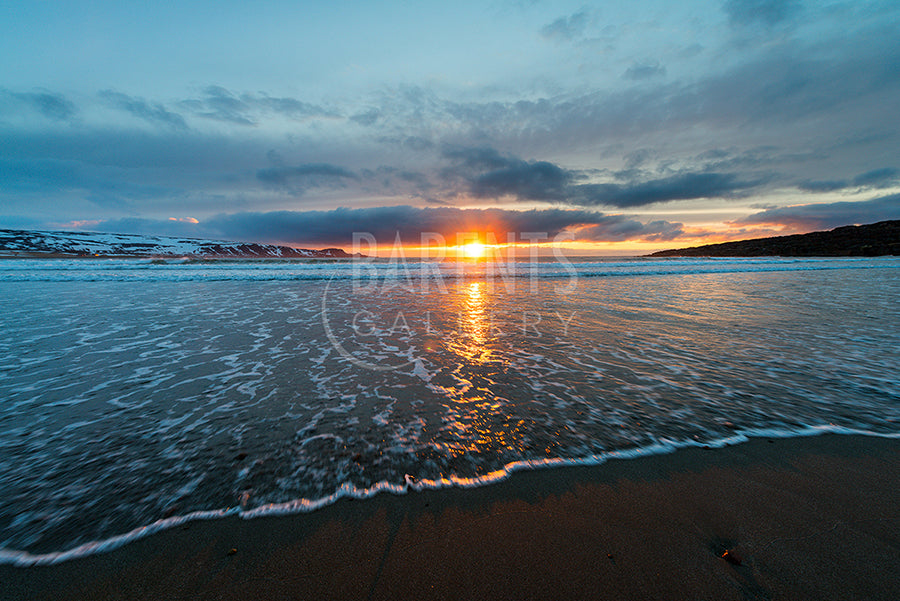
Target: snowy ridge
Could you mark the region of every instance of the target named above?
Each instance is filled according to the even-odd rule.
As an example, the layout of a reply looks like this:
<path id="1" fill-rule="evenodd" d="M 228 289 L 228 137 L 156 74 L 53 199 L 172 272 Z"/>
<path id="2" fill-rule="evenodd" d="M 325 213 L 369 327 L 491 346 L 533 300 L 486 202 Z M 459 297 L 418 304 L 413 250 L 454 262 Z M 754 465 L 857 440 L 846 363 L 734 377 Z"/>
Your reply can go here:
<path id="1" fill-rule="evenodd" d="M 297 249 L 292 247 L 252 243 L 157 236 L 88 232 L 36 231 L 0 229 L 0 257 L 34 257 L 51 255 L 58 256 L 87 257 L 93 256 L 106 257 L 182 257 L 186 256 L 216 258 L 343 258 L 351 256 L 340 249 L 334 248 L 320 250 Z"/>

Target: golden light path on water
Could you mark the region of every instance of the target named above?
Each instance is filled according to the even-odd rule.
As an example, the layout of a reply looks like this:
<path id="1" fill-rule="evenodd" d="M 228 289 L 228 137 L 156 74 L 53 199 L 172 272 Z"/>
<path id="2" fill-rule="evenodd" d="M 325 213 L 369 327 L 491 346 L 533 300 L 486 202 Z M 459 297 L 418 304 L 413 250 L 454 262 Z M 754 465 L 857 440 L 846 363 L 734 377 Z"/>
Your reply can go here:
<path id="1" fill-rule="evenodd" d="M 488 339 L 490 332 L 490 319 L 486 312 L 486 284 L 481 281 L 474 281 L 467 284 L 460 302 L 460 329 L 463 335 L 458 341 L 460 343 L 455 350 L 465 359 L 474 363 L 481 364 L 492 359 L 493 354 Z"/>
<path id="2" fill-rule="evenodd" d="M 447 411 L 447 428 L 455 432 L 454 441 L 443 446 L 445 450 L 458 458 L 491 449 L 495 452 L 515 452 L 522 444 L 524 420 L 510 418 L 506 413 L 508 402 L 504 395 L 509 392 L 503 383 L 511 362 L 500 330 L 494 323 L 491 307 L 501 299 L 495 297 L 499 292 L 496 287 L 482 280 L 461 283 L 455 293 L 448 296 L 447 310 L 458 314 L 456 334 L 445 341 L 446 350 L 457 357 L 459 364 L 456 374 L 459 378 L 455 386 L 442 387 Z"/>

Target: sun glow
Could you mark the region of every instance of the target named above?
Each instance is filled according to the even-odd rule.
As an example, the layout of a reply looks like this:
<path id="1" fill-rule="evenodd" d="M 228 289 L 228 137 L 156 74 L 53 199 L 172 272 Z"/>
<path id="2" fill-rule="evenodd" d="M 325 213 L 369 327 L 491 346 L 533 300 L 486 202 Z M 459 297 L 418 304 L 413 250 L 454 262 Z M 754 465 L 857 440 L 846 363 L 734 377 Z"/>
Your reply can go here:
<path id="1" fill-rule="evenodd" d="M 486 246 L 480 242 L 476 241 L 462 246 L 462 250 L 464 254 L 467 258 L 481 258 L 485 256 L 486 250 Z"/>

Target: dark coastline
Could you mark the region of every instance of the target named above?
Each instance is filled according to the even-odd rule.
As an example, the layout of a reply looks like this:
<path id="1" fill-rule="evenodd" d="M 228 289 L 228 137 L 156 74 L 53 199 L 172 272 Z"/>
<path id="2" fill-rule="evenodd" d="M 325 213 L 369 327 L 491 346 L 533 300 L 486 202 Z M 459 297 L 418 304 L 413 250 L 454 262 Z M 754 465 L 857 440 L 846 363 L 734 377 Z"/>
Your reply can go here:
<path id="1" fill-rule="evenodd" d="M 840 227 L 833 230 L 802 234 L 745 240 L 687 248 L 659 251 L 646 256 L 653 257 L 747 257 L 770 256 L 795 257 L 871 257 L 875 256 L 900 255 L 900 220 L 894 220 L 865 225 Z"/>
<path id="2" fill-rule="evenodd" d="M 688 448 L 666 455 L 611 461 L 599 466 L 549 469 L 518 473 L 508 480 L 484 488 L 442 490 L 398 496 L 382 494 L 365 501 L 345 500 L 313 513 L 284 517 L 199 521 L 149 536 L 110 552 L 44 567 L 0 566 L 0 596 L 4 599 L 292 599 L 299 598 L 378 599 L 528 598 L 693 599 L 894 599 L 897 591 L 896 570 L 900 558 L 900 439 L 831 434 L 791 439 L 760 439 L 721 449 Z M 720 557 L 728 549 L 733 560 Z"/>

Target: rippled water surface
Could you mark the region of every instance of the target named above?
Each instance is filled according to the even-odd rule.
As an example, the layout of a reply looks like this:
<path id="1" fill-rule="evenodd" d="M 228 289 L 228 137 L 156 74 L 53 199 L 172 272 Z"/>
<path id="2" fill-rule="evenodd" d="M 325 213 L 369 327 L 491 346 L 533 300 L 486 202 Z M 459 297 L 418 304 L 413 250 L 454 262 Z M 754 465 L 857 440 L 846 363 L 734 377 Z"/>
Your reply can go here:
<path id="1" fill-rule="evenodd" d="M 893 259 L 841 260 L 681 260 L 522 265 L 514 278 L 497 278 L 486 266 L 370 266 L 363 271 L 343 263 L 152 263 L 148 261 L 4 261 L 0 268 L 0 543 L 7 557 L 56 552 L 130 532 L 167 518 L 236 507 L 249 514 L 379 488 L 421 487 L 489 481 L 510 465 L 600 458 L 612 451 L 715 441 L 752 431 L 804 432 L 810 427 L 900 433 L 900 261 Z"/>

